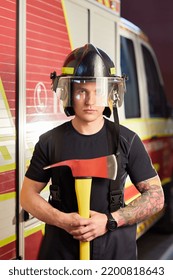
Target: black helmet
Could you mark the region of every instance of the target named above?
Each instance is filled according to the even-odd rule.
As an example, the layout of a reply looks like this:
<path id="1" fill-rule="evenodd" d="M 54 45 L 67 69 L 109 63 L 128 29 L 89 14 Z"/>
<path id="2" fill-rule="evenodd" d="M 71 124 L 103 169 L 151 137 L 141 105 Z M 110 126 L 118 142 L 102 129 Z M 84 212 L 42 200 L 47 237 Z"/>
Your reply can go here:
<path id="1" fill-rule="evenodd" d="M 103 114 L 109 117 L 111 113 L 111 107 L 118 101 L 120 101 L 120 93 L 123 94 L 125 90 L 125 85 L 123 77 L 119 77 L 115 75 L 115 67 L 113 62 L 110 58 L 105 52 L 100 49 L 95 47 L 91 44 L 87 44 L 84 46 L 76 49 L 71 52 L 67 57 L 64 63 L 62 68 L 62 72 L 60 76 L 55 76 L 56 74 L 52 77 L 54 81 L 52 86 L 55 92 L 57 88 L 61 88 L 61 99 L 63 102 L 64 108 L 66 115 L 74 115 L 74 112 L 72 104 L 72 90 L 74 82 L 93 81 L 99 80 L 99 85 L 104 85 L 104 92 L 106 88 L 106 103 L 102 104 L 105 108 Z M 114 104 L 110 105 L 110 99 Z"/>
<path id="2" fill-rule="evenodd" d="M 115 68 L 114 64 L 107 54 L 103 51 L 95 47 L 91 44 L 86 44 L 84 47 L 78 48 L 71 52 L 67 57 L 64 63 L 62 70 L 62 74 L 68 75 L 90 77 L 108 77 L 115 76 Z"/>

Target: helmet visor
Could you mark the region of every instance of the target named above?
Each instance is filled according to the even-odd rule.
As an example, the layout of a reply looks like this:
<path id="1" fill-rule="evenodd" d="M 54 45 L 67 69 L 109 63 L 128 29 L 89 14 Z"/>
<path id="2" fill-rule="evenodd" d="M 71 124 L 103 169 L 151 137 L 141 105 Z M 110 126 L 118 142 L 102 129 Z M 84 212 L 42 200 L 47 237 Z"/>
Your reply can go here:
<path id="1" fill-rule="evenodd" d="M 95 78 L 91 77 L 85 77 L 66 76 L 62 77 L 59 77 L 57 88 L 58 93 L 60 94 L 60 98 L 63 102 L 63 107 L 72 107 L 75 101 L 88 103 L 91 99 L 93 105 L 96 106 L 110 107 L 115 106 L 121 106 L 123 99 L 125 91 L 125 78 L 117 76 L 115 77 L 99 77 Z"/>

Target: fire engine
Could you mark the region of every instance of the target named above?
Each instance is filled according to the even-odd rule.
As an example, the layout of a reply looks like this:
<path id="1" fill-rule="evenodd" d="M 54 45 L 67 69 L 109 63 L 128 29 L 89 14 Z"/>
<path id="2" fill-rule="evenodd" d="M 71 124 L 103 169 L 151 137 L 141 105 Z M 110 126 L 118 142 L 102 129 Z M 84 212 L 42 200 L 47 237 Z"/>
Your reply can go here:
<path id="1" fill-rule="evenodd" d="M 29 0 L 5 0 L 1 2 L 0 24 L 1 28 L 0 55 L 0 148 L 0 254 L 0 260 L 19 259 L 36 259 L 42 237 L 44 233 L 44 224 L 22 210 L 19 201 L 20 191 L 25 172 L 31 158 L 34 146 L 40 134 L 58 125 L 67 120 L 60 103 L 59 97 L 52 93 L 51 88 L 49 74 L 55 70 L 60 73 L 60 69 L 66 56 L 71 50 L 87 43 L 91 43 L 107 52 L 115 63 L 118 75 L 124 73 L 128 75 L 127 90 L 124 104 L 119 110 L 120 122 L 137 133 L 141 138 L 161 179 L 166 198 L 165 213 L 160 213 L 138 225 L 137 239 L 161 217 L 167 216 L 163 227 L 169 229 L 173 224 L 173 210 L 170 203 L 169 198 L 173 189 L 173 119 L 164 92 L 164 85 L 155 54 L 146 35 L 136 26 L 120 16 L 120 0 L 41 0 L 37 1 Z M 125 190 L 125 199 L 127 204 L 140 194 L 136 190 L 128 178 Z M 42 193 L 42 197 L 48 198 L 48 186 Z"/>

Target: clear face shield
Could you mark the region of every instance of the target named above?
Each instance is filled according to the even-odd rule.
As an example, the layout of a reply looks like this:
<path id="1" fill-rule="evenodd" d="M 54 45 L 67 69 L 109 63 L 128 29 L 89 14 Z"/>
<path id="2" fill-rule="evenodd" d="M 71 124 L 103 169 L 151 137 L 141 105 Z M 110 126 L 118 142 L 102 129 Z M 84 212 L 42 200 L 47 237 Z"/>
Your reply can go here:
<path id="1" fill-rule="evenodd" d="M 95 106 L 99 106 L 108 107 L 111 109 L 115 106 L 121 107 L 124 98 L 124 94 L 126 91 L 126 87 L 125 83 L 126 77 L 121 77 L 117 76 L 113 77 L 99 77 L 95 78 L 91 77 L 85 77 L 65 76 L 63 77 L 57 77 L 58 81 L 56 84 L 56 90 L 54 86 L 54 90 L 60 95 L 60 99 L 64 102 L 63 103 L 64 108 L 73 106 L 73 102 L 77 101 L 86 103 L 91 101 L 87 101 L 92 99 L 92 104 Z"/>

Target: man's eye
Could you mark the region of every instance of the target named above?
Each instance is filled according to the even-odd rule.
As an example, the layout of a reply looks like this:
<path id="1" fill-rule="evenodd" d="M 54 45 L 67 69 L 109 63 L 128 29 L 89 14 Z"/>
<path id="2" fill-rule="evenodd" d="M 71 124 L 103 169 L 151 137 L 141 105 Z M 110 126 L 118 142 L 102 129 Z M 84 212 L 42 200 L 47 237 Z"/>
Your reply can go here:
<path id="1" fill-rule="evenodd" d="M 80 89 L 76 91 L 75 94 L 75 95 L 82 96 L 86 95 L 86 90 L 84 89 Z"/>
<path id="2" fill-rule="evenodd" d="M 81 94 L 86 94 L 86 90 L 82 89 L 81 90 L 80 89 L 78 93 Z"/>
<path id="3" fill-rule="evenodd" d="M 80 89 L 76 90 L 74 94 L 76 99 L 80 100 L 81 98 L 85 98 L 86 94 L 86 90 L 84 89 Z"/>

